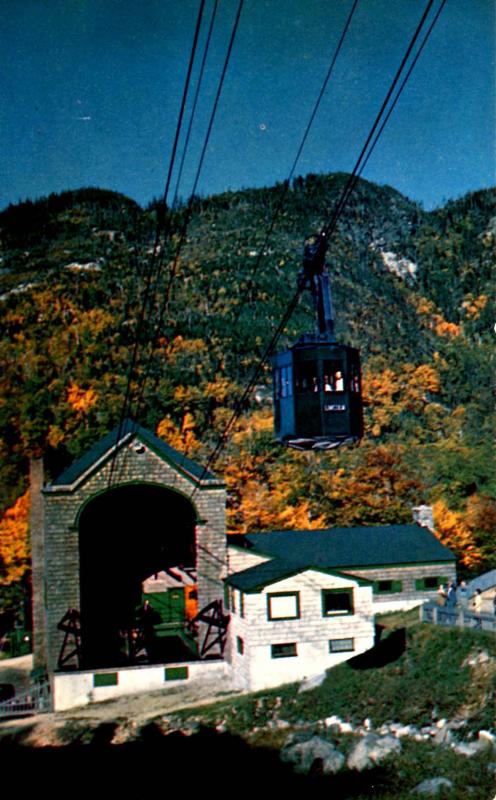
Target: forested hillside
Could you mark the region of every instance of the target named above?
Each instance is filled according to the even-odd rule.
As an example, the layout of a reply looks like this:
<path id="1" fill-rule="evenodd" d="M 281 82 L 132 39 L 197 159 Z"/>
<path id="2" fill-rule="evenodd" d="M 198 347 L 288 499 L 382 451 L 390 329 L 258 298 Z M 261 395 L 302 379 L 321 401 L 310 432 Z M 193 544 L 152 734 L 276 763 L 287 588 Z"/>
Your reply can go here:
<path id="1" fill-rule="evenodd" d="M 286 193 L 284 185 L 197 199 L 178 260 L 175 256 L 187 210 L 181 207 L 166 219 L 169 236 L 160 240 L 158 258 L 153 258 L 159 202 L 144 210 L 125 196 L 96 189 L 84 189 L 10 207 L 0 214 L 1 391 L 0 418 L 0 584 L 16 582 L 28 567 L 25 543 L 28 457 L 43 453 L 51 476 L 119 423 L 132 356 L 138 339 L 137 362 L 131 385 L 131 416 L 201 463 L 208 458 L 293 295 L 305 237 L 326 223 L 347 178 L 346 174 L 297 178 Z M 463 569 L 478 570 L 495 566 L 496 492 L 493 415 L 494 281 L 496 250 L 496 191 L 475 192 L 429 214 L 393 189 L 360 181 L 331 241 L 329 251 L 338 338 L 361 349 L 364 375 L 366 437 L 359 446 L 317 455 L 286 450 L 272 441 L 270 365 L 266 365 L 255 390 L 214 468 L 229 484 L 228 521 L 230 531 L 409 521 L 413 504 L 433 503 L 439 536 L 459 553 Z M 302 300 L 278 344 L 279 350 L 313 327 L 310 298 Z M 141 325 L 139 316 L 145 293 L 151 308 Z M 282 207 L 269 240 L 266 234 L 282 197 Z"/>

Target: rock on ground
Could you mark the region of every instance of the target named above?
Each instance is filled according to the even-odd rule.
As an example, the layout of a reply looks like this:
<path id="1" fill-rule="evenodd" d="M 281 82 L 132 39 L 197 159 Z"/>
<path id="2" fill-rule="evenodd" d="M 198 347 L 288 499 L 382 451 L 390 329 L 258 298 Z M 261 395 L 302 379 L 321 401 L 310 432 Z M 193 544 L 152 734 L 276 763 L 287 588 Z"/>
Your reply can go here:
<path id="1" fill-rule="evenodd" d="M 370 733 L 356 744 L 348 757 L 347 764 L 350 769 L 354 769 L 360 771 L 381 763 L 384 759 L 393 754 L 399 754 L 401 751 L 401 743 L 398 739 L 391 735 L 387 735 L 382 737 L 374 733 Z"/>
<path id="2" fill-rule="evenodd" d="M 452 789 L 453 785 L 451 781 L 443 777 L 424 780 L 413 789 L 414 793 L 422 794 L 430 796 L 434 796 L 444 790 L 450 791 Z"/>
<path id="3" fill-rule="evenodd" d="M 480 741 L 474 742 L 455 742 L 451 744 L 453 751 L 460 755 L 470 758 L 479 754 L 487 751 L 487 747 L 485 743 Z"/>
<path id="4" fill-rule="evenodd" d="M 312 738 L 304 742 L 297 743 L 284 748 L 281 752 L 280 757 L 282 761 L 292 763 L 296 772 L 307 774 L 309 772 L 316 759 L 321 760 L 322 774 L 333 774 L 339 771 L 343 765 L 345 760 L 343 755 L 329 742 L 317 736 L 313 736 Z"/>

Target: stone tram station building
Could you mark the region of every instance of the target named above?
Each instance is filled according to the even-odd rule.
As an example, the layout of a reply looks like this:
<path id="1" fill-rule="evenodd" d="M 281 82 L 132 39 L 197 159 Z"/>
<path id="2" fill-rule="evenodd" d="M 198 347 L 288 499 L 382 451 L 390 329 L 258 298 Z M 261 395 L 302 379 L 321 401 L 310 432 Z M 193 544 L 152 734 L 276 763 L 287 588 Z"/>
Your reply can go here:
<path id="1" fill-rule="evenodd" d="M 410 608 L 436 596 L 438 585 L 456 577 L 455 557 L 423 523 L 314 531 L 284 531 L 228 536 L 226 529 L 226 492 L 224 482 L 129 419 L 47 485 L 43 485 L 42 462 L 33 462 L 31 473 L 32 500 L 31 523 L 33 576 L 34 666 L 48 670 L 55 711 L 130 693 L 216 680 L 240 689 L 255 690 L 310 677 L 373 647 L 376 612 Z"/>

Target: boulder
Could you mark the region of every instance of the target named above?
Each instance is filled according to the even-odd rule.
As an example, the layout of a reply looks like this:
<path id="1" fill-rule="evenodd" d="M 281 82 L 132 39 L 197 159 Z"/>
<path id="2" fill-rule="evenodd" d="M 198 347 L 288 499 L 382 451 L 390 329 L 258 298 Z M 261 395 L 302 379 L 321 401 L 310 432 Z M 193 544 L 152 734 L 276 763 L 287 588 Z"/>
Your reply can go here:
<path id="1" fill-rule="evenodd" d="M 478 733 L 478 740 L 480 744 L 485 750 L 489 752 L 494 749 L 496 749 L 496 736 L 492 732 L 485 730 L 480 730 Z"/>
<path id="2" fill-rule="evenodd" d="M 336 715 L 326 718 L 324 721 L 326 728 L 336 728 L 336 730 L 342 733 L 353 733 L 353 728 L 351 724 L 347 722 L 342 721 L 340 717 Z"/>
<path id="3" fill-rule="evenodd" d="M 412 792 L 429 796 L 435 796 L 445 790 L 449 791 L 452 789 L 453 785 L 450 780 L 442 777 L 428 779 L 423 781 L 414 788 Z"/>
<path id="4" fill-rule="evenodd" d="M 401 752 L 401 742 L 392 735 L 380 736 L 374 733 L 369 733 L 360 741 L 353 748 L 348 757 L 347 764 L 350 769 L 354 769 L 360 771 L 381 763 L 388 757 Z"/>
<path id="5" fill-rule="evenodd" d="M 321 762 L 322 774 L 333 774 L 339 771 L 344 763 L 344 756 L 328 741 L 318 736 L 314 736 L 304 742 L 297 743 L 286 747 L 281 751 L 280 756 L 282 761 L 293 764 L 296 772 L 306 774 L 309 772 L 312 766 L 317 759 Z"/>
<path id="6" fill-rule="evenodd" d="M 449 744 L 453 739 L 453 735 L 451 731 L 448 727 L 442 727 L 437 730 L 433 737 L 433 742 L 438 745 Z"/>
<path id="7" fill-rule="evenodd" d="M 468 757 L 472 757 L 481 753 L 488 751 L 486 745 L 480 741 L 475 742 L 455 742 L 451 744 L 452 749 L 458 754 Z"/>
<path id="8" fill-rule="evenodd" d="M 390 733 L 398 738 L 409 737 L 413 737 L 419 732 L 415 726 L 407 724 L 408 725 L 403 725 L 400 723 L 391 723 L 389 727 Z"/>

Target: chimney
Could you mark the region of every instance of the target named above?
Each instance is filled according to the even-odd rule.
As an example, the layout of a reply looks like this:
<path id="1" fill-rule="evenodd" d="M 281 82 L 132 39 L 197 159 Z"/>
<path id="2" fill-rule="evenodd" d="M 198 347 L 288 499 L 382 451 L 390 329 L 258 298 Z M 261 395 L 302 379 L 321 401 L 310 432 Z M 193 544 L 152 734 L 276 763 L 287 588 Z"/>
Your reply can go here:
<path id="1" fill-rule="evenodd" d="M 412 507 L 413 521 L 419 525 L 427 528 L 431 531 L 434 531 L 434 527 L 433 510 L 432 506 L 424 505 L 420 505 L 419 507 Z"/>
<path id="2" fill-rule="evenodd" d="M 44 512 L 42 491 L 44 478 L 43 459 L 32 457 L 30 461 L 30 511 L 29 524 L 31 544 L 32 579 L 32 607 L 33 629 L 33 668 L 46 667 L 46 663 L 45 579 Z"/>

